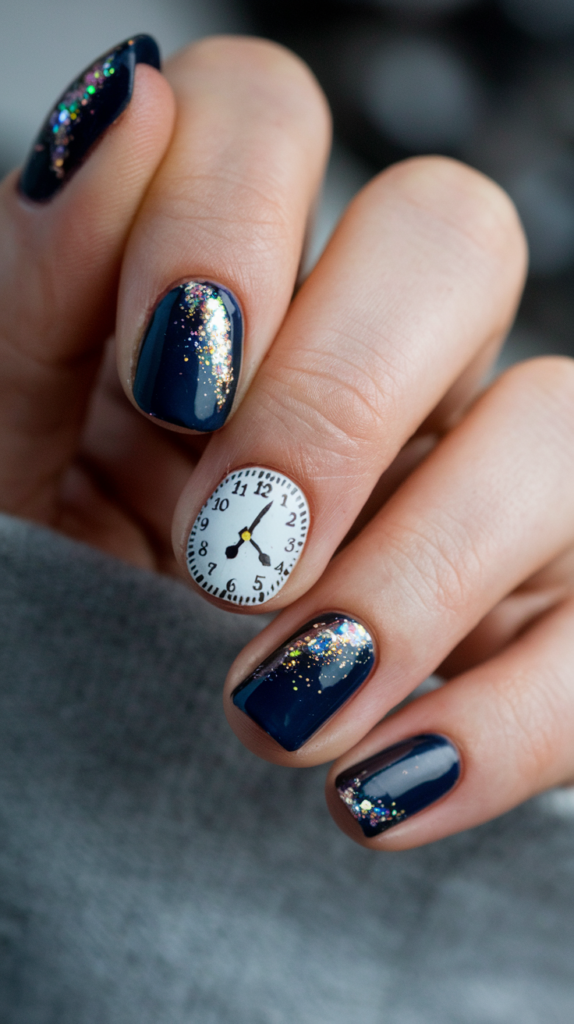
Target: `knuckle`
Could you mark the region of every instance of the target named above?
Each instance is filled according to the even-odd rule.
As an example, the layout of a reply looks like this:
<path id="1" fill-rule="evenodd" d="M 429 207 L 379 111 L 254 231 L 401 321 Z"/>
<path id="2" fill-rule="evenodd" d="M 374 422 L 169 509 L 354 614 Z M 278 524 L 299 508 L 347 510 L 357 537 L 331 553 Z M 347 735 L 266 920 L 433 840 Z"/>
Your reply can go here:
<path id="1" fill-rule="evenodd" d="M 293 230 L 286 211 L 284 197 L 270 180 L 261 175 L 250 178 L 226 166 L 221 166 L 204 173 L 200 171 L 174 176 L 170 182 L 169 203 L 164 196 L 161 208 L 161 217 L 168 231 L 189 224 L 191 238 L 195 246 L 210 240 L 240 245 L 246 256 L 262 248 L 265 255 L 273 245 L 283 244 L 291 237 Z"/>
<path id="2" fill-rule="evenodd" d="M 374 363 L 384 358 L 365 341 L 363 348 L 353 335 L 351 349 L 354 357 L 347 356 L 350 346 L 339 335 L 336 339 L 329 331 L 329 343 L 325 345 L 318 338 L 315 345 L 307 343 L 293 346 L 282 355 L 281 365 L 270 363 L 262 385 L 266 404 L 272 411 L 278 401 L 296 427 L 296 433 L 311 448 L 327 449 L 343 460 L 361 458 L 361 465 L 365 467 L 370 458 L 379 459 L 385 423 L 392 413 L 393 391 L 389 382 L 389 395 L 385 393 L 381 382 L 391 377 L 382 370 L 374 373 Z"/>
<path id="3" fill-rule="evenodd" d="M 550 441 L 559 445 L 557 452 L 562 452 L 561 440 L 570 446 L 574 432 L 574 359 L 564 356 L 544 356 L 514 365 L 504 372 L 494 386 L 498 398 L 507 408 L 512 407 L 536 433 L 537 438 L 548 449 Z"/>
<path id="4" fill-rule="evenodd" d="M 260 116 L 276 119 L 286 117 L 293 121 L 299 131 L 310 130 L 315 133 L 320 130 L 327 135 L 330 128 L 330 113 L 326 98 L 317 80 L 306 63 L 294 53 L 280 44 L 269 40 L 237 36 L 213 36 L 193 44 L 176 57 L 173 63 L 176 70 L 180 64 L 185 70 L 189 65 L 214 79 L 218 91 L 231 92 L 231 98 L 256 105 Z"/>
<path id="5" fill-rule="evenodd" d="M 319 369 L 313 374 L 307 373 L 304 380 L 294 380 L 292 375 L 282 375 L 280 383 L 272 373 L 268 374 L 260 395 L 262 403 L 269 416 L 278 417 L 299 440 L 300 446 L 306 450 L 309 462 L 316 461 L 318 453 L 322 457 L 328 452 L 339 464 L 349 462 L 353 467 L 356 476 L 358 458 L 362 469 L 366 471 L 368 463 L 368 453 L 378 432 L 373 423 L 378 422 L 378 415 L 361 394 L 350 385 L 335 378 L 327 378 Z"/>
<path id="6" fill-rule="evenodd" d="M 438 613 L 459 618 L 461 607 L 468 603 L 469 593 L 480 590 L 483 571 L 482 560 L 463 523 L 443 511 L 440 521 L 436 516 L 425 521 L 424 528 L 411 526 L 403 522 L 388 525 L 382 540 L 385 547 L 385 558 L 393 568 L 393 579 L 413 606 L 418 610 L 422 607 L 434 622 Z"/>
<path id="7" fill-rule="evenodd" d="M 564 699 L 564 687 L 562 677 L 546 666 L 543 672 L 538 665 L 531 667 L 524 666 L 501 679 L 496 692 L 496 700 L 493 704 L 497 718 L 497 727 L 504 738 L 506 751 L 520 751 L 520 758 L 525 768 L 526 777 L 540 779 L 540 788 L 544 787 L 545 776 L 553 761 L 556 748 L 556 724 L 563 714 Z"/>
<path id="8" fill-rule="evenodd" d="M 574 359 L 566 356 L 542 356 L 516 364 L 505 371 L 500 378 L 500 382 L 504 382 L 520 389 L 527 388 L 544 395 L 550 393 L 553 397 L 558 398 L 562 395 L 570 402 L 574 392 Z"/>
<path id="9" fill-rule="evenodd" d="M 290 267 L 304 230 L 309 202 L 323 166 L 329 138 L 329 120 L 325 98 L 311 73 L 299 59 L 280 46 L 257 39 L 214 37 L 194 45 L 175 58 L 168 70 L 178 98 L 179 112 L 178 126 L 166 164 L 147 198 L 146 214 L 169 224 L 165 231 L 168 245 L 174 229 L 193 254 L 200 248 L 213 246 L 220 259 L 223 242 L 226 263 L 235 267 L 256 266 L 263 274 L 287 253 Z"/>
<path id="10" fill-rule="evenodd" d="M 475 169 L 447 157 L 418 157 L 397 164 L 383 172 L 367 186 L 362 195 L 370 200 L 391 187 L 397 200 L 424 217 L 431 231 L 439 231 L 444 244 L 445 231 L 457 249 L 463 247 L 474 252 L 483 260 L 486 255 L 490 262 L 494 258 L 506 268 L 509 264 L 514 273 L 519 270 L 521 279 L 525 270 L 527 255 L 525 235 L 515 207 L 507 193 L 496 183 Z"/>

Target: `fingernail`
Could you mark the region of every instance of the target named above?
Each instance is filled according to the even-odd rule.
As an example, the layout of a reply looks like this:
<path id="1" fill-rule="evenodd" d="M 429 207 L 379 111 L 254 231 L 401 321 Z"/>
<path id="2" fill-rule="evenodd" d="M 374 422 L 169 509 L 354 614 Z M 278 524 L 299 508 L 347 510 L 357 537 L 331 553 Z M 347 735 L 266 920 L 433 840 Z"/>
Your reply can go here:
<path id="1" fill-rule="evenodd" d="M 337 777 L 335 784 L 340 797 L 356 820 L 367 838 L 375 836 L 391 828 L 432 804 L 452 789 L 460 776 L 460 759 L 455 747 L 444 737 L 434 734 L 417 736 L 392 746 L 348 769 Z"/>
<path id="2" fill-rule="evenodd" d="M 276 595 L 287 581 L 301 555 L 309 528 L 309 510 L 304 494 L 294 482 L 284 475 L 260 466 L 238 469 L 225 477 L 204 505 L 192 528 L 187 545 L 187 565 L 192 578 L 206 593 L 236 606 L 260 605 Z"/>
<path id="3" fill-rule="evenodd" d="M 159 303 L 152 316 L 141 346 L 133 388 L 134 399 L 142 411 L 163 421 L 198 431 L 215 431 L 223 426 L 231 409 L 237 386 L 242 359 L 243 318 L 237 300 L 227 288 L 208 281 L 190 281 L 172 289 Z"/>
<path id="4" fill-rule="evenodd" d="M 70 84 L 49 114 L 39 133 L 20 178 L 20 189 L 29 198 L 36 201 L 48 200 L 61 189 L 83 161 L 95 142 L 126 108 L 132 96 L 135 68 L 138 63 L 148 64 L 160 69 L 160 56 L 156 42 L 148 35 L 138 35 L 120 44 L 98 59 Z"/>
<path id="5" fill-rule="evenodd" d="M 291 751 L 298 749 L 337 711 L 369 676 L 375 661 L 374 645 L 370 635 L 362 624 L 343 614 L 330 613 L 314 618 L 266 659 L 232 694 L 233 703 L 255 721 L 285 749 Z"/>

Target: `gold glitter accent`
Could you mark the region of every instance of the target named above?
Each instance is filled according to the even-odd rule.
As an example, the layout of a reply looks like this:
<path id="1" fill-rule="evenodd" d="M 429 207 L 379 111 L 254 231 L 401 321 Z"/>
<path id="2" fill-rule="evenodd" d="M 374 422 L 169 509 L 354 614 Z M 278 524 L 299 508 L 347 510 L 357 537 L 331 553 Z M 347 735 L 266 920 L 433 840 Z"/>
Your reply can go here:
<path id="1" fill-rule="evenodd" d="M 188 342 L 193 346 L 199 363 L 211 380 L 210 384 L 215 395 L 218 412 L 222 409 L 226 402 L 232 387 L 234 378 L 232 356 L 232 322 L 221 295 L 213 286 L 196 282 L 191 282 L 183 287 L 180 308 L 187 320 L 199 322 L 199 326 L 195 329 L 190 326 Z"/>
<path id="2" fill-rule="evenodd" d="M 377 832 L 397 824 L 406 818 L 408 813 L 403 809 L 397 810 L 393 800 L 390 807 L 385 804 L 384 797 L 373 800 L 362 798 L 362 784 L 361 779 L 357 777 L 349 782 L 346 787 L 338 789 L 339 795 L 357 821 L 361 823 L 366 823 Z"/>
<path id="3" fill-rule="evenodd" d="M 334 667 L 338 679 L 345 678 L 345 674 L 341 675 L 341 670 L 350 670 L 355 666 L 356 655 L 350 656 L 349 648 L 371 650 L 371 640 L 367 630 L 357 621 L 343 620 L 331 625 L 316 623 L 302 636 L 298 636 L 292 647 L 281 653 L 281 658 L 287 670 L 298 670 L 300 661 L 305 665 L 308 658 L 319 667 L 322 673 L 328 676 L 330 666 Z M 299 672 L 299 677 L 309 684 L 309 677 L 303 677 Z"/>
<path id="4" fill-rule="evenodd" d="M 58 179 L 63 179 L 65 175 L 64 166 L 69 155 L 69 146 L 73 138 L 73 129 L 79 125 L 85 114 L 90 112 L 89 108 L 95 95 L 102 89 L 108 78 L 116 72 L 113 63 L 117 54 L 113 52 L 102 61 L 92 66 L 81 78 L 75 81 L 56 106 L 49 119 L 48 128 L 50 135 L 49 147 L 51 168 Z"/>

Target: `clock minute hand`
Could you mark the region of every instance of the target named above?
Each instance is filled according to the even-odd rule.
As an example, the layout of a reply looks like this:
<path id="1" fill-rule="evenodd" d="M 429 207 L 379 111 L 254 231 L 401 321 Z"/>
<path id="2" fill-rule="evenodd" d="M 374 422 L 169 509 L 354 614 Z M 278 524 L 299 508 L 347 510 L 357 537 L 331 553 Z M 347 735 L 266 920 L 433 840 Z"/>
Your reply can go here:
<path id="1" fill-rule="evenodd" d="M 261 510 L 249 528 L 247 532 L 252 533 L 263 517 L 267 513 L 271 507 L 274 501 L 271 501 Z"/>

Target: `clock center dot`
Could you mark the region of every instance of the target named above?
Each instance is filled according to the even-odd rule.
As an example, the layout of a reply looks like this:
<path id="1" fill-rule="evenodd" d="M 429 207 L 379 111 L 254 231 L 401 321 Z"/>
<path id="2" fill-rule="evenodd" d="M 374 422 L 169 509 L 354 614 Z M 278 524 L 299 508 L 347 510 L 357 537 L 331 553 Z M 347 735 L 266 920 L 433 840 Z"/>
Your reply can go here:
<path id="1" fill-rule="evenodd" d="M 241 534 L 241 538 L 244 542 L 248 542 L 251 538 L 251 534 L 248 530 L 244 530 Z"/>

